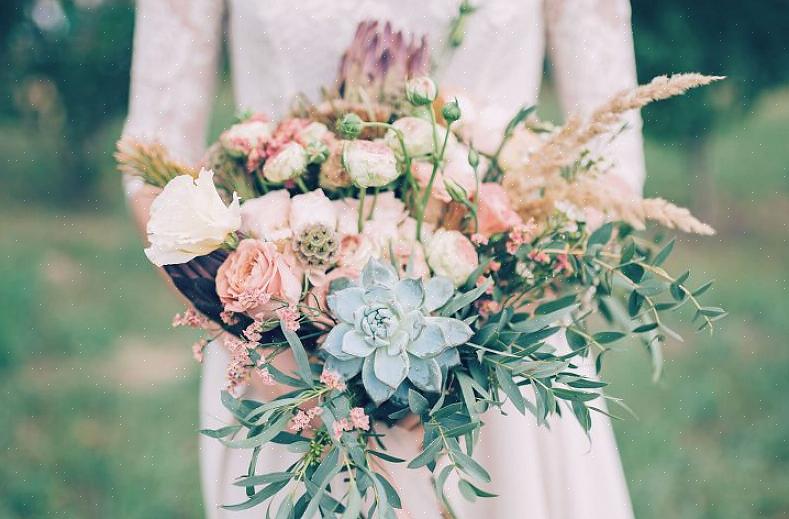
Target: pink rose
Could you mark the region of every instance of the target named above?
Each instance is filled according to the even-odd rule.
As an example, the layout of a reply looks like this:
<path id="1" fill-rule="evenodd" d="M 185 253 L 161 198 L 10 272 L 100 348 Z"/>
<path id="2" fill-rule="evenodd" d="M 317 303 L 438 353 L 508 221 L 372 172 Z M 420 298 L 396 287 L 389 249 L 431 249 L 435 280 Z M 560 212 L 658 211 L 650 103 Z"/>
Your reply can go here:
<path id="1" fill-rule="evenodd" d="M 258 239 L 269 241 L 274 241 L 289 238 L 291 234 L 288 218 L 291 206 L 291 199 L 287 190 L 276 190 L 254 199 L 245 202 L 241 207 L 241 232 Z"/>
<path id="2" fill-rule="evenodd" d="M 226 311 L 242 312 L 259 319 L 267 319 L 272 317 L 277 309 L 298 303 L 301 293 L 301 276 L 292 259 L 280 253 L 274 243 L 250 239 L 245 239 L 240 242 L 238 247 L 219 268 L 216 277 L 216 290 Z"/>
<path id="3" fill-rule="evenodd" d="M 478 233 L 486 237 L 493 234 L 506 231 L 515 226 L 523 223 L 522 219 L 511 207 L 509 196 L 505 190 L 500 184 L 494 183 L 483 183 L 480 187 L 479 197 L 478 218 L 479 226 Z"/>
<path id="4" fill-rule="evenodd" d="M 308 193 L 297 195 L 293 197 L 290 208 L 290 228 L 295 236 L 306 227 L 317 224 L 321 224 L 330 229 L 335 230 L 337 225 L 337 210 L 332 201 L 327 198 L 322 189 L 317 189 Z"/>

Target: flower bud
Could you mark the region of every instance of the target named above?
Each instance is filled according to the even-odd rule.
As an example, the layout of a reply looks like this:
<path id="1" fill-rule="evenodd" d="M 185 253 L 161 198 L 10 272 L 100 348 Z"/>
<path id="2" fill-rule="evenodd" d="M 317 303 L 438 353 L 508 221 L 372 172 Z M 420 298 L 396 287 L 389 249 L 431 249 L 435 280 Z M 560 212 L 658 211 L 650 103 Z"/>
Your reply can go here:
<path id="1" fill-rule="evenodd" d="M 363 122 L 359 116 L 353 113 L 347 113 L 341 118 L 337 120 L 336 128 L 341 137 L 352 140 L 357 138 L 360 134 L 363 128 Z"/>
<path id="2" fill-rule="evenodd" d="M 461 113 L 459 105 L 457 101 L 453 100 L 445 104 L 442 109 L 442 115 L 444 119 L 447 123 L 451 123 L 456 121 L 461 118 Z"/>
<path id="3" fill-rule="evenodd" d="M 462 186 L 452 179 L 448 178 L 444 178 L 443 180 L 445 188 L 449 196 L 453 201 L 461 203 L 469 203 L 468 195 L 466 191 Z"/>
<path id="4" fill-rule="evenodd" d="M 395 180 L 400 174 L 397 167 L 397 161 L 394 154 L 390 148 L 382 142 L 377 142 L 362 140 L 356 140 L 345 144 L 342 157 L 343 165 L 353 181 L 357 186 L 362 188 L 383 186 Z"/>
<path id="5" fill-rule="evenodd" d="M 479 166 L 480 159 L 479 154 L 474 148 L 469 148 L 468 159 L 469 164 L 475 169 Z"/>
<path id="6" fill-rule="evenodd" d="M 437 94 L 437 86 L 433 80 L 426 76 L 411 78 L 406 84 L 406 97 L 410 103 L 416 106 L 419 106 L 431 104 L 436 98 Z"/>

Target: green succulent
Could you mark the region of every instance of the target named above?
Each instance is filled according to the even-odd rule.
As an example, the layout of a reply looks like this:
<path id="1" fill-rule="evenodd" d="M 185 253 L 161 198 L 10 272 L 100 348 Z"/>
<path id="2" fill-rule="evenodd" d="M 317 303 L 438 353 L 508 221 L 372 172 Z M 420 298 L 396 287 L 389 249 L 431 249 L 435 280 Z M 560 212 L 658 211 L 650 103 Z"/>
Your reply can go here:
<path id="1" fill-rule="evenodd" d="M 361 373 L 362 381 L 367 392 L 377 405 L 390 398 L 407 378 L 418 389 L 429 392 L 439 392 L 442 386 L 442 367 L 457 361 L 457 346 L 465 344 L 473 334 L 471 328 L 459 319 L 430 315 L 445 304 L 456 291 L 450 279 L 438 276 L 425 281 L 410 278 L 400 279 L 393 267 L 371 258 L 363 270 L 359 284 L 329 294 L 328 305 L 337 324 L 329 333 L 322 347 L 327 355 L 326 368 L 348 379 Z"/>

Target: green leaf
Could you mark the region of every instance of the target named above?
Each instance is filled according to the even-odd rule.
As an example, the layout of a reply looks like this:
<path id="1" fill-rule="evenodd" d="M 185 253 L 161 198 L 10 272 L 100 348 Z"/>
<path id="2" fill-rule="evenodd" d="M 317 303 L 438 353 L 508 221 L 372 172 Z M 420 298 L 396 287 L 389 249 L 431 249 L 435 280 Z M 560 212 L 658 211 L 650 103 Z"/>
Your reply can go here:
<path id="1" fill-rule="evenodd" d="M 473 431 L 480 427 L 480 422 L 474 421 L 448 429 L 444 433 L 445 437 L 452 438 L 464 435 Z"/>
<path id="2" fill-rule="evenodd" d="M 652 261 L 652 265 L 656 266 L 660 266 L 668 257 L 671 253 L 673 249 L 676 240 L 672 238 L 656 255 Z"/>
<path id="3" fill-rule="evenodd" d="M 217 439 L 232 435 L 239 431 L 243 427 L 240 425 L 231 425 L 214 430 L 208 429 L 204 429 L 200 430 L 200 433 L 206 436 Z"/>
<path id="4" fill-rule="evenodd" d="M 631 317 L 635 317 L 638 313 L 645 300 L 644 297 L 634 290 L 630 294 L 628 301 L 628 312 Z"/>
<path id="5" fill-rule="evenodd" d="M 658 323 L 652 322 L 654 323 L 649 323 L 641 325 L 637 327 L 632 330 L 633 333 L 644 333 L 649 332 L 654 330 L 659 327 Z"/>
<path id="6" fill-rule="evenodd" d="M 405 460 L 380 451 L 368 450 L 368 454 L 378 457 L 388 462 L 395 463 L 401 463 L 405 462 Z"/>
<path id="7" fill-rule="evenodd" d="M 547 315 L 566 308 L 576 303 L 577 298 L 577 294 L 571 294 L 561 298 L 539 305 L 535 311 L 535 315 Z"/>
<path id="8" fill-rule="evenodd" d="M 441 438 L 435 438 L 428 446 L 407 465 L 407 467 L 413 469 L 429 464 L 435 460 L 442 446 L 442 442 Z"/>
<path id="9" fill-rule="evenodd" d="M 603 225 L 593 232 L 590 236 L 587 243 L 587 247 L 590 247 L 594 245 L 603 245 L 607 244 L 610 240 L 612 235 L 613 227 L 613 223 L 610 222 Z"/>
<path id="10" fill-rule="evenodd" d="M 629 264 L 621 267 L 620 271 L 629 279 L 635 283 L 639 283 L 645 272 L 643 267 L 637 264 Z"/>
<path id="11" fill-rule="evenodd" d="M 397 492 L 388 480 L 382 475 L 378 473 L 374 473 L 375 478 L 377 482 L 376 486 L 382 489 L 386 496 L 388 501 L 394 508 L 401 509 L 402 507 L 401 503 L 400 498 Z"/>
<path id="12" fill-rule="evenodd" d="M 594 333 L 593 337 L 595 341 L 601 344 L 606 344 L 614 342 L 623 338 L 627 335 L 623 332 L 613 331 L 605 331 L 603 332 Z"/>
<path id="13" fill-rule="evenodd" d="M 637 286 L 635 290 L 641 295 L 645 297 L 652 297 L 660 294 L 666 290 L 666 284 L 659 280 L 654 278 L 650 278 L 642 282 Z"/>
<path id="14" fill-rule="evenodd" d="M 237 440 L 231 440 L 219 439 L 226 447 L 247 449 L 259 446 L 269 442 L 272 438 L 285 429 L 291 417 L 289 413 L 283 413 L 273 424 L 261 426 L 263 430 L 257 435 L 243 439 Z"/>
<path id="15" fill-rule="evenodd" d="M 588 342 L 586 338 L 582 335 L 568 327 L 565 332 L 565 336 L 568 343 L 571 348 L 575 351 L 583 348 L 587 346 Z"/>
<path id="16" fill-rule="evenodd" d="M 588 409 L 582 402 L 578 401 L 572 401 L 571 405 L 572 405 L 573 412 L 577 420 L 586 433 L 591 429 L 591 417 Z"/>
<path id="17" fill-rule="evenodd" d="M 280 327 L 292 350 L 294 358 L 297 364 L 297 371 L 300 378 L 311 387 L 313 386 L 312 374 L 307 354 L 297 334 L 294 332 L 287 329 L 281 321 Z"/>
<path id="18" fill-rule="evenodd" d="M 555 396 L 564 400 L 584 402 L 596 399 L 600 396 L 598 393 L 594 393 L 588 392 L 578 391 L 555 387 L 552 389 Z"/>
<path id="19" fill-rule="evenodd" d="M 422 395 L 413 389 L 408 389 L 408 399 L 409 407 L 412 413 L 416 415 L 420 416 L 426 412 L 429 406 L 428 400 Z"/>
<path id="20" fill-rule="evenodd" d="M 479 286 L 465 293 L 455 295 L 440 311 L 441 316 L 450 316 L 454 314 L 458 311 L 468 306 L 484 294 L 492 284 L 492 281 L 488 278 Z"/>
<path id="21" fill-rule="evenodd" d="M 345 505 L 345 510 L 340 519 L 358 519 L 361 511 L 362 499 L 356 484 L 351 483 L 346 504 Z"/>
<path id="22" fill-rule="evenodd" d="M 532 333 L 540 331 L 559 321 L 579 307 L 578 303 L 569 306 L 547 314 L 532 317 L 518 322 L 511 322 L 509 326 L 513 330 L 525 333 Z"/>
<path id="23" fill-rule="evenodd" d="M 294 506 L 293 499 L 292 495 L 288 495 L 281 503 L 279 508 L 275 519 L 289 519 L 292 515 Z"/>
<path id="24" fill-rule="evenodd" d="M 712 285 L 714 281 L 710 281 L 697 288 L 694 292 L 693 290 L 692 294 L 694 297 L 698 297 L 707 291 Z"/>
<path id="25" fill-rule="evenodd" d="M 698 312 L 702 315 L 709 317 L 716 317 L 728 314 L 724 309 L 717 307 L 711 307 L 703 307 L 699 308 Z"/>
<path id="26" fill-rule="evenodd" d="M 294 475 L 288 472 L 276 472 L 264 474 L 248 476 L 240 478 L 233 482 L 233 486 L 256 486 L 285 481 L 292 479 Z"/>
<path id="27" fill-rule="evenodd" d="M 563 371 L 569 366 L 569 362 L 565 361 L 555 361 L 544 360 L 540 361 L 533 361 L 527 362 L 521 367 L 515 370 L 516 373 L 535 378 L 545 378 L 554 376 Z"/>
<path id="28" fill-rule="evenodd" d="M 622 249 L 622 254 L 620 260 L 620 265 L 627 263 L 632 260 L 636 251 L 635 242 L 629 239 Z"/>
<path id="29" fill-rule="evenodd" d="M 478 480 L 488 483 L 491 481 L 490 474 L 474 459 L 463 452 L 459 449 L 452 449 L 450 457 L 453 461 L 462 471 Z"/>
<path id="30" fill-rule="evenodd" d="M 516 408 L 521 414 L 525 414 L 526 407 L 524 398 L 520 391 L 520 389 L 514 382 L 511 374 L 500 365 L 496 365 L 495 370 L 497 379 L 501 388 Z"/>
<path id="31" fill-rule="evenodd" d="M 246 510 L 264 502 L 276 494 L 287 485 L 289 480 L 286 480 L 273 483 L 265 487 L 259 492 L 254 495 L 247 501 L 233 505 L 222 505 L 221 508 L 228 510 L 235 511 Z"/>

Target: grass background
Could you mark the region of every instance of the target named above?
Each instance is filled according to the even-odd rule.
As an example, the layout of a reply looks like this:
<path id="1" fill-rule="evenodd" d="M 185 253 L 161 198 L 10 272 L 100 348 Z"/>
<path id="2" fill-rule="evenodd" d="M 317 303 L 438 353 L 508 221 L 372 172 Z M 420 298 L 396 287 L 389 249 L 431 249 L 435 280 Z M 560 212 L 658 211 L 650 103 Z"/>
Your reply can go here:
<path id="1" fill-rule="evenodd" d="M 4 191 L 0 212 L 0 504 L 1 518 L 45 517 L 102 518 L 200 517 L 201 509 L 197 461 L 197 393 L 200 367 L 192 361 L 189 348 L 196 334 L 169 328 L 169 316 L 182 308 L 146 260 L 122 201 L 118 177 L 112 173 L 111 147 L 120 130 L 120 121 L 109 121 L 94 149 L 106 158 L 105 196 L 77 212 L 54 209 L 46 203 L 46 193 L 35 199 L 21 189 L 29 172 L 57 171 L 46 141 L 31 141 L 29 135 L 0 120 L 0 152 Z M 609 393 L 624 397 L 638 415 L 615 425 L 637 518 L 789 518 L 789 361 L 787 309 L 787 222 L 789 215 L 786 136 L 789 132 L 789 91 L 767 97 L 741 125 L 715 134 L 713 161 L 717 192 L 716 237 L 705 239 L 682 237 L 672 265 L 694 264 L 697 283 L 713 277 L 718 282 L 706 298 L 732 312 L 712 338 L 683 328 L 686 342 L 667 345 L 664 377 L 657 384 L 650 382 L 648 355 L 639 345 L 624 345 L 618 354 L 609 356 L 604 375 L 613 382 Z M 664 195 L 682 204 L 688 201 L 692 183 L 678 148 L 648 141 L 648 193 Z M 228 122 L 233 110 L 227 89 L 221 95 L 213 132 Z"/>

